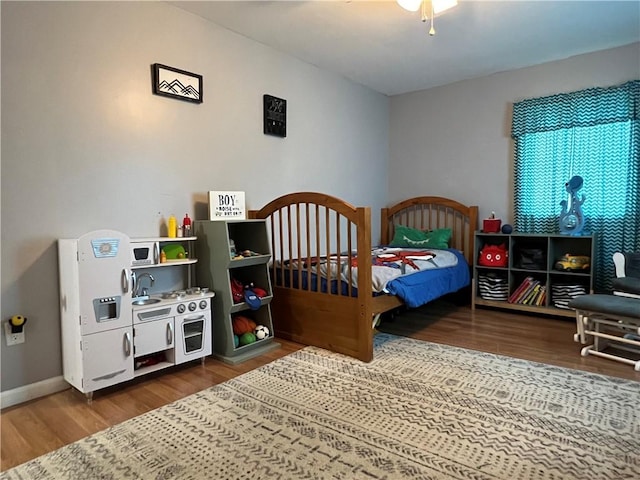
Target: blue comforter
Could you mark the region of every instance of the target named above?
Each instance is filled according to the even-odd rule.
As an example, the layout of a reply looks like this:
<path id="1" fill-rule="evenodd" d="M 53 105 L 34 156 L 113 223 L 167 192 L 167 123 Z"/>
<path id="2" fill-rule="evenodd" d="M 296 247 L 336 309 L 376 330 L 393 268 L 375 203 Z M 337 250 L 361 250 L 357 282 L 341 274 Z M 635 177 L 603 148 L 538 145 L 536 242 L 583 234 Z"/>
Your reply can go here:
<path id="1" fill-rule="evenodd" d="M 447 249 L 458 258 L 457 265 L 448 267 L 423 270 L 395 278 L 387 283 L 385 292 L 396 295 L 403 300 L 406 305 L 412 308 L 418 307 L 444 295 L 458 291 L 470 284 L 470 274 L 469 267 L 464 256 L 456 249 Z M 288 288 L 300 288 L 305 290 L 326 292 L 328 287 L 326 278 L 320 277 L 314 273 L 303 271 L 299 282 L 298 270 L 284 273 L 284 285 Z M 338 287 L 338 280 L 333 280 L 330 286 L 332 293 L 337 293 L 340 288 L 340 295 L 348 295 L 347 282 L 341 281 Z M 276 268 L 276 285 L 283 285 L 280 268 Z M 352 287 L 351 292 L 352 296 L 357 296 L 357 289 Z"/>
<path id="2" fill-rule="evenodd" d="M 470 272 L 469 267 L 463 255 L 458 251 L 454 249 L 448 249 L 458 257 L 457 265 L 449 267 L 422 271 L 399 277 L 389 282 L 386 289 L 391 294 L 396 295 L 402 299 L 406 305 L 412 308 L 418 307 L 444 295 L 455 292 L 469 285 L 470 283 Z"/>

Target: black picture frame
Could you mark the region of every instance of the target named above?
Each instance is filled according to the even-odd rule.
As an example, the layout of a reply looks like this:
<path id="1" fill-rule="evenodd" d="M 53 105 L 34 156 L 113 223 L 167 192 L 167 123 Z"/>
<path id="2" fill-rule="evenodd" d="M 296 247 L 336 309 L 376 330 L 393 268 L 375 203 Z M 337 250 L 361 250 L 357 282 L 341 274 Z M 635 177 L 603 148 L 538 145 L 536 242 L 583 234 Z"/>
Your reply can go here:
<path id="1" fill-rule="evenodd" d="M 264 93 L 263 98 L 263 133 L 285 138 L 287 135 L 287 100 L 273 96 Z"/>
<path id="2" fill-rule="evenodd" d="M 161 64 L 155 63 L 152 68 L 153 94 L 199 104 L 203 102 L 203 76 L 176 68 Z"/>

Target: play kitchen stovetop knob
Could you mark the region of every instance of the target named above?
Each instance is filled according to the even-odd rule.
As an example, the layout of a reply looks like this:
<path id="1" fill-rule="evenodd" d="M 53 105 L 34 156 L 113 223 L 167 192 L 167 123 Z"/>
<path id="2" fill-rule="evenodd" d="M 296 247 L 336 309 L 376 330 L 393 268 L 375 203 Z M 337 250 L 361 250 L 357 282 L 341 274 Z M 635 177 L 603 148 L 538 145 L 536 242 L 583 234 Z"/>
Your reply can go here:
<path id="1" fill-rule="evenodd" d="M 199 305 L 201 309 L 206 309 L 207 307 L 208 302 L 205 300 L 201 300 Z"/>
<path id="2" fill-rule="evenodd" d="M 188 306 L 189 310 L 193 312 L 194 311 L 196 310 L 197 306 L 195 302 L 190 302 Z"/>
<path id="3" fill-rule="evenodd" d="M 185 312 L 186 308 L 184 304 L 179 304 L 177 307 L 177 312 L 181 314 Z"/>

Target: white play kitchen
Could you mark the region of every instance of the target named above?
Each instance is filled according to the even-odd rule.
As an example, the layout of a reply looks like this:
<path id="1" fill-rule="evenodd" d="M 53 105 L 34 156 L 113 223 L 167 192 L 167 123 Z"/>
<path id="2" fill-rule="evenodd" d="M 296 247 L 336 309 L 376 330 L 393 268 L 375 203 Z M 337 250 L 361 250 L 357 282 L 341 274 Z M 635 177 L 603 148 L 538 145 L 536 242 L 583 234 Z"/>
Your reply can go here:
<path id="1" fill-rule="evenodd" d="M 58 240 L 61 320 L 62 324 L 63 370 L 65 380 L 91 399 L 94 391 L 164 368 L 197 359 L 202 359 L 212 353 L 212 331 L 211 302 L 214 295 L 206 286 L 196 287 L 191 285 L 192 274 L 191 267 L 197 260 L 188 255 L 197 237 L 131 239 L 126 234 L 111 230 L 97 230 L 75 239 L 62 239 Z M 149 294 L 157 277 L 174 268 L 187 268 L 185 284 L 174 290 Z"/>

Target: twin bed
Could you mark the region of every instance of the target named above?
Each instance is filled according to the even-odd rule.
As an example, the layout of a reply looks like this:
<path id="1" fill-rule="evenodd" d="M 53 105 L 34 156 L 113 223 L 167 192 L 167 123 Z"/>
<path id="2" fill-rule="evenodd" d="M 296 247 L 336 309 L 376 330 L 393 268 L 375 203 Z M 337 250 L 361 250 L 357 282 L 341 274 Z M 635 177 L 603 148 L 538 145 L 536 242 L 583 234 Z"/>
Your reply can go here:
<path id="1" fill-rule="evenodd" d="M 287 194 L 272 201 L 261 209 L 249 211 L 249 218 L 265 219 L 271 235 L 270 243 L 274 261 L 269 265 L 274 297 L 271 304 L 274 327 L 278 336 L 307 345 L 313 345 L 354 357 L 367 362 L 372 360 L 374 327 L 381 314 L 406 304 L 411 307 L 419 306 L 448 293 L 454 292 L 470 283 L 469 270 L 473 253 L 473 233 L 477 227 L 478 209 L 446 198 L 423 196 L 409 199 L 381 210 L 380 244 L 372 245 L 371 212 L 370 207 L 356 207 L 333 196 L 310 192 Z M 444 246 L 437 244 L 443 231 L 451 234 Z"/>

